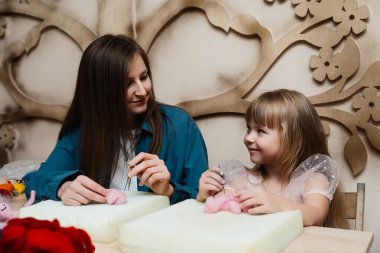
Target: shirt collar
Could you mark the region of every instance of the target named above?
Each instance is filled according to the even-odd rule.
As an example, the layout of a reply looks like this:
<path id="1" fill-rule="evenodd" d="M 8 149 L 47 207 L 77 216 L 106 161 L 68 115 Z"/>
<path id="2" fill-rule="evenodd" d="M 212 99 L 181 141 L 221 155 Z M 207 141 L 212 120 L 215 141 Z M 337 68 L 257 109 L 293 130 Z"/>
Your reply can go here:
<path id="1" fill-rule="evenodd" d="M 153 134 L 153 133 L 152 129 L 147 120 L 144 120 L 144 121 L 141 127 L 142 130 L 147 132 L 151 134 Z"/>

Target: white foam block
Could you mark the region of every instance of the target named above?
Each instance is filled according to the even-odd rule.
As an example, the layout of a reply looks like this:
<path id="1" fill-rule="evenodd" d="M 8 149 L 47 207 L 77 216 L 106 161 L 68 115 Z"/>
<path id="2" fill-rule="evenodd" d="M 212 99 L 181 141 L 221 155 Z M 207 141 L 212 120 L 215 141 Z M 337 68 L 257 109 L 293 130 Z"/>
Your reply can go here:
<path id="1" fill-rule="evenodd" d="M 43 201 L 34 205 L 26 207 L 20 209 L 20 218 L 31 217 L 43 220 L 49 220 L 58 219 L 62 227 L 72 226 L 86 230 L 93 241 L 96 242 L 108 243 L 117 239 L 119 232 L 119 226 L 124 223 L 162 208 L 169 206 L 169 198 L 165 196 L 156 195 L 152 193 L 142 192 L 132 192 L 126 192 L 127 196 L 127 203 L 120 205 L 94 204 L 79 206 L 66 206 L 60 201 L 53 201 L 51 200 Z"/>
<path id="2" fill-rule="evenodd" d="M 258 215 L 238 214 L 234 214 L 227 212 L 220 212 L 213 214 L 207 214 L 203 212 L 203 204 L 193 200 L 187 200 L 185 201 L 142 217 L 121 226 L 120 231 L 119 244 L 121 251 L 131 253 L 149 253 L 153 252 L 158 253 L 193 253 L 206 252 L 229 253 L 278 252 L 300 235 L 303 229 L 302 215 L 300 211 L 281 212 L 272 214 Z"/>

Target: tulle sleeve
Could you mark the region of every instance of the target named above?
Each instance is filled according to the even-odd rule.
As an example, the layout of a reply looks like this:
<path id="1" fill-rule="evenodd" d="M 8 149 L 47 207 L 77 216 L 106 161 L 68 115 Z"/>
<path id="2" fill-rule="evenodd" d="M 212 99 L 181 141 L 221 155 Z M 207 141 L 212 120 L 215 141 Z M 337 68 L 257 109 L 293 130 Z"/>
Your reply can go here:
<path id="1" fill-rule="evenodd" d="M 247 178 L 248 174 L 247 168 L 239 161 L 235 159 L 231 160 L 227 160 L 220 163 L 219 163 L 218 167 L 222 170 L 225 183 L 224 188 L 233 191 L 237 191 L 245 188 L 249 185 L 248 184 Z"/>
<path id="2" fill-rule="evenodd" d="M 286 197 L 298 202 L 302 202 L 305 197 L 310 194 L 315 193 L 321 194 L 327 197 L 330 202 L 333 198 L 333 195 L 338 185 L 340 178 L 340 171 L 338 170 L 336 162 L 329 157 L 325 155 L 318 154 L 309 157 L 298 166 L 294 171 L 291 176 L 290 181 L 288 186 L 283 194 Z"/>

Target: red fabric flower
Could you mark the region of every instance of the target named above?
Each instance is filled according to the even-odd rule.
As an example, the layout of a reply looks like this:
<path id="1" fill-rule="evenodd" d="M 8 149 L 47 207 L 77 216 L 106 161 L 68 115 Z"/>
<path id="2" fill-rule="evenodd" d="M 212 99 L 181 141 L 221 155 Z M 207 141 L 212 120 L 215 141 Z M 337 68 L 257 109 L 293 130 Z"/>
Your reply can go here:
<path id="1" fill-rule="evenodd" d="M 73 227 L 60 227 L 58 220 L 51 221 L 43 220 L 38 220 L 34 218 L 25 218 L 21 219 L 17 218 L 9 221 L 7 225 L 2 231 L 0 242 L 0 252 L 15 253 L 43 252 L 66 253 L 92 253 L 95 249 L 88 234 L 84 230 Z"/>

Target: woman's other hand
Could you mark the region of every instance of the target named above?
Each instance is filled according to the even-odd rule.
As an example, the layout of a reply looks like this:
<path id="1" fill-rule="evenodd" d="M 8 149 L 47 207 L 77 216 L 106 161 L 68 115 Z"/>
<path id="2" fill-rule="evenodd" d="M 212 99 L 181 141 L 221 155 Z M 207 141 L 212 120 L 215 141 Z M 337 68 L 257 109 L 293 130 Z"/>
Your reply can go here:
<path id="1" fill-rule="evenodd" d="M 128 162 L 129 167 L 131 168 L 128 174 L 129 178 L 130 177 L 138 176 L 140 180 L 140 186 L 145 185 L 149 188 L 155 193 L 160 195 L 164 195 L 170 197 L 174 191 L 174 187 L 170 183 L 170 174 L 163 160 L 159 159 L 157 155 L 141 152 L 138 155 Z"/>
<path id="2" fill-rule="evenodd" d="M 225 182 L 222 176 L 223 175 L 221 170 L 217 167 L 212 167 L 203 173 L 199 181 L 199 191 L 197 197 L 197 201 L 203 202 L 210 196 L 212 196 L 221 191 Z"/>
<path id="3" fill-rule="evenodd" d="M 58 190 L 57 195 L 65 205 L 77 206 L 81 205 L 88 204 L 93 201 L 101 203 L 106 203 L 106 196 L 107 192 L 106 189 L 94 181 L 87 177 L 80 174 L 75 180 L 71 181 L 67 181 L 62 184 Z"/>

